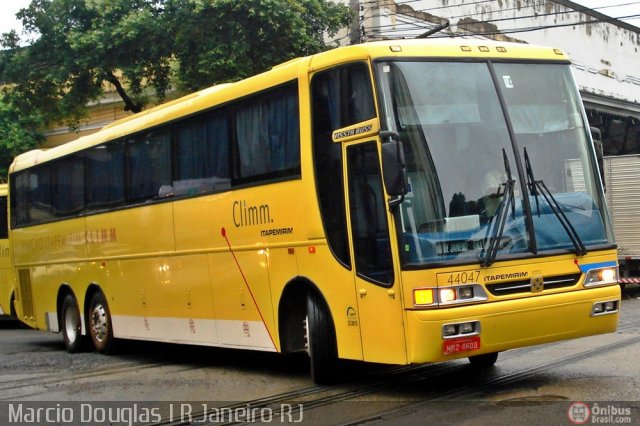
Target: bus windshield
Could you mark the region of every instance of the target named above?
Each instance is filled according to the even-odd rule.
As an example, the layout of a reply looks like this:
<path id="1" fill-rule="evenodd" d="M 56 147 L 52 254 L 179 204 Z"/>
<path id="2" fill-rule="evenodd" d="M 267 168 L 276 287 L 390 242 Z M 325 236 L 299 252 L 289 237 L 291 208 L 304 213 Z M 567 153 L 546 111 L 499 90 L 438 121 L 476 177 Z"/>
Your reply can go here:
<path id="1" fill-rule="evenodd" d="M 581 110 L 580 100 L 568 64 L 400 61 L 378 63 L 383 120 L 388 128 L 397 132 L 404 145 L 409 186 L 409 191 L 396 213 L 403 265 L 412 267 L 449 261 L 485 262 L 493 245 L 495 259 L 561 250 L 579 251 L 577 247 L 588 248 L 613 242 L 600 184 L 595 171 L 596 163 Z"/>

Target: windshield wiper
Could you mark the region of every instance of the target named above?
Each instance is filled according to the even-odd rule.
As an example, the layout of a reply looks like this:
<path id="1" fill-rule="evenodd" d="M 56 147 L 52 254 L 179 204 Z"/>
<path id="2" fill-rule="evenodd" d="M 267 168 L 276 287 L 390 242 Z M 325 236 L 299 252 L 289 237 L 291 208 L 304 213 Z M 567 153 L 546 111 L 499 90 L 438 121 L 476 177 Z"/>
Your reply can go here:
<path id="1" fill-rule="evenodd" d="M 528 153 L 526 147 L 524 149 L 524 156 L 527 179 L 527 185 L 531 194 L 536 200 L 536 206 L 539 218 L 540 216 L 539 195 L 542 195 L 549 206 L 560 222 L 575 248 L 576 253 L 579 257 L 587 254 L 586 246 L 577 232 L 563 211 L 556 199 L 546 186 L 543 180 L 535 180 Z"/>
<path id="2" fill-rule="evenodd" d="M 491 228 L 491 236 L 485 256 L 482 262 L 482 266 L 486 267 L 490 266 L 494 263 L 499 247 L 508 215 L 509 206 L 511 208 L 513 217 L 515 220 L 515 206 L 514 189 L 515 181 L 512 177 L 509 161 L 505 149 L 502 149 L 505 169 L 507 176 L 507 180 L 504 184 L 504 197 L 496 215 Z"/>

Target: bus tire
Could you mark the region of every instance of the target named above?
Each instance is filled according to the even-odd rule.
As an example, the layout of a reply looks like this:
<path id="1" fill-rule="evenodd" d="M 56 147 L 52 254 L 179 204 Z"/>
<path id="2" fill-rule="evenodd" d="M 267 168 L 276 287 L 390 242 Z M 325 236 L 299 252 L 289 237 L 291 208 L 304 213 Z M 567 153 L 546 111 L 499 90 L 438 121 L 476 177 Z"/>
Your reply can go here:
<path id="1" fill-rule="evenodd" d="M 312 291 L 308 293 L 307 302 L 306 333 L 306 344 L 310 359 L 310 363 L 311 377 L 316 384 L 328 384 L 334 382 L 337 377 L 337 346 L 334 326 L 328 309 L 323 299 L 316 293 Z"/>
<path id="2" fill-rule="evenodd" d="M 481 369 L 493 367 L 497 361 L 498 357 L 498 352 L 489 353 L 480 355 L 470 356 L 469 361 L 472 367 Z"/>
<path id="3" fill-rule="evenodd" d="M 60 322 L 61 320 L 61 329 L 65 346 L 69 353 L 77 353 L 84 349 L 85 345 L 85 338 L 82 334 L 81 325 L 81 318 L 78 305 L 74 296 L 68 293 L 64 298 L 61 307 Z"/>
<path id="4" fill-rule="evenodd" d="M 114 341 L 113 331 L 111 317 L 107 302 L 102 292 L 96 292 L 92 297 L 90 302 L 88 316 L 88 324 L 89 332 L 93 345 L 97 351 L 104 354 L 108 354 L 113 351 Z"/>

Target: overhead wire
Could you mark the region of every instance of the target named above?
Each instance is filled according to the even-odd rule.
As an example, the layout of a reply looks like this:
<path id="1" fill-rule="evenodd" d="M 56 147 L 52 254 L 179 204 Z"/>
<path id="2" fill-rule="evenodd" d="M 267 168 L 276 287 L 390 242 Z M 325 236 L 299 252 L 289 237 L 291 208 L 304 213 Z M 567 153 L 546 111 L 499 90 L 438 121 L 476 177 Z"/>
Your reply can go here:
<path id="1" fill-rule="evenodd" d="M 611 22 L 618 21 L 622 19 L 636 19 L 639 15 L 635 14 L 626 16 L 597 18 L 575 23 L 558 24 L 519 28 L 513 28 L 481 33 L 473 33 L 484 35 L 505 33 L 506 30 L 510 33 L 523 32 L 529 32 L 544 29 L 603 22 Z M 628 2 L 613 5 L 601 6 L 594 8 L 585 8 L 549 13 L 485 20 L 474 23 L 488 23 L 506 21 L 515 21 L 523 19 L 562 15 L 573 13 L 579 13 L 591 10 L 599 10 L 616 7 L 640 4 L 640 1 Z M 405 22 L 392 25 L 385 25 L 374 28 L 368 35 L 373 36 L 384 33 L 385 28 L 395 28 L 394 33 L 403 32 L 408 32 L 423 31 L 425 27 L 417 23 Z M 447 17 L 442 17 L 450 20 L 459 17 L 468 17 L 476 14 L 463 15 Z M 395 13 L 381 16 L 403 15 L 407 15 Z M 476 3 L 483 3 L 496 0 L 484 0 Z M 409 28 L 396 28 L 400 26 L 414 26 Z M 491 13 L 491 11 L 478 13 L 478 14 Z M 432 10 L 433 9 L 424 9 L 420 11 Z M 498 12 L 503 12 L 506 10 L 502 9 Z M 447 7 L 455 7 L 451 5 Z M 513 8 L 508 10 L 512 10 L 517 8 Z M 532 6 L 526 6 L 527 8 Z"/>
<path id="2" fill-rule="evenodd" d="M 605 18 L 585 21 L 581 21 L 562 24 L 557 24 L 542 26 L 519 28 L 482 32 L 474 32 L 473 35 L 489 35 L 508 34 L 537 31 L 541 30 L 573 26 L 583 25 L 606 22 L 614 22 L 623 19 L 631 19 L 640 18 L 640 14 L 634 14 L 625 16 Z M 463 36 L 463 34 L 458 35 L 454 34 L 453 37 Z M 440 38 L 445 36 L 436 36 Z"/>
<path id="3" fill-rule="evenodd" d="M 502 8 L 495 10 L 489 10 L 461 15 L 445 17 L 442 18 L 451 19 L 488 14 L 516 10 L 528 9 L 543 6 L 543 4 L 530 4 L 507 8 Z M 611 5 L 592 7 L 583 6 L 582 8 L 559 12 L 554 12 L 554 14 L 581 12 L 593 10 L 594 11 L 611 8 L 636 5 L 640 5 L 640 1 L 637 0 L 633 1 Z M 415 9 L 415 13 L 424 13 L 436 10 L 458 8 L 462 6 L 471 6 L 475 4 L 488 3 L 499 1 L 500 0 L 479 0 L 477 1 L 461 4 L 450 4 L 446 6 L 432 7 L 421 9 Z M 374 15 L 370 17 L 383 17 L 406 16 L 406 13 L 400 12 L 392 12 L 382 15 Z M 412 2 L 425 0 L 411 0 L 397 4 L 398 7 Z M 380 8 L 370 7 L 367 9 L 363 9 L 363 14 Z M 563 5 L 553 0 L 548 0 L 546 4 L 550 3 L 562 6 Z M 379 3 L 375 0 L 363 3 Z"/>

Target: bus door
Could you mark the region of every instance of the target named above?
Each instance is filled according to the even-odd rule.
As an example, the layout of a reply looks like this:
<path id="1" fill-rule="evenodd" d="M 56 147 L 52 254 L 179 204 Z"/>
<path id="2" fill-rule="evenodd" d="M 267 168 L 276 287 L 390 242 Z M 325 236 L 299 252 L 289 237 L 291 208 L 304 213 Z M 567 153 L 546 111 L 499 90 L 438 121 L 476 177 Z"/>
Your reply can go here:
<path id="1" fill-rule="evenodd" d="M 348 200 L 354 264 L 354 278 L 364 359 L 373 362 L 402 364 L 407 362 L 403 315 L 399 277 L 394 272 L 386 200 L 384 195 L 377 144 L 375 141 L 346 145 Z"/>

